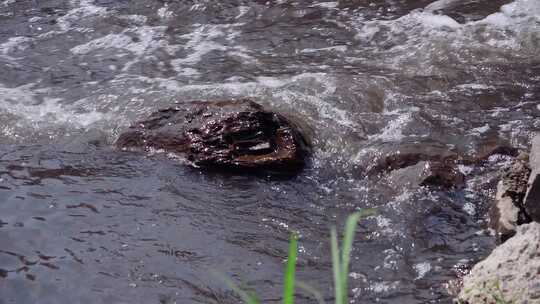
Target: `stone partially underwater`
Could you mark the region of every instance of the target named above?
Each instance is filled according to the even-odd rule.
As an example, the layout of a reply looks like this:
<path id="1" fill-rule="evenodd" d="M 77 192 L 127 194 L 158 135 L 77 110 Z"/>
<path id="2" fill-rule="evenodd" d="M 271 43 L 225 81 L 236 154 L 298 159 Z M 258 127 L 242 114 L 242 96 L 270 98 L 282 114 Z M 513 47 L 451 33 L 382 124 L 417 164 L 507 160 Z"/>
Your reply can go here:
<path id="1" fill-rule="evenodd" d="M 154 149 L 177 154 L 184 157 L 197 167 L 232 170 L 242 172 L 292 174 L 296 173 L 304 167 L 309 148 L 305 138 L 291 121 L 282 115 L 266 110 L 260 105 L 248 99 L 234 100 L 190 102 L 155 112 L 146 119 L 136 123 L 120 136 L 116 142 L 116 146 L 123 149 L 148 151 Z"/>
<path id="2" fill-rule="evenodd" d="M 527 181 L 531 171 L 528 162 L 529 154 L 524 154 L 515 160 L 511 167 L 505 171 L 497 185 L 497 190 L 495 200 L 490 209 L 490 226 L 496 231 L 499 241 L 503 242 L 514 235 L 518 225 L 528 223 L 531 221 L 523 206 L 523 202 L 528 186 Z"/>
<path id="3" fill-rule="evenodd" d="M 444 1 L 434 1 L 424 9 L 437 14 L 449 16 L 450 17 L 459 23 L 463 24 L 468 22 L 481 20 L 492 14 L 500 12 L 502 6 L 511 3 L 511 0 L 448 0 Z"/>
<path id="4" fill-rule="evenodd" d="M 531 149 L 529 154 L 523 154 L 515 160 L 511 167 L 506 170 L 498 183 L 496 197 L 490 211 L 490 220 L 491 226 L 497 233 L 499 240 L 503 242 L 514 235 L 517 226 L 535 221 L 540 223 L 540 139 L 540 135 L 536 135 L 532 141 Z"/>

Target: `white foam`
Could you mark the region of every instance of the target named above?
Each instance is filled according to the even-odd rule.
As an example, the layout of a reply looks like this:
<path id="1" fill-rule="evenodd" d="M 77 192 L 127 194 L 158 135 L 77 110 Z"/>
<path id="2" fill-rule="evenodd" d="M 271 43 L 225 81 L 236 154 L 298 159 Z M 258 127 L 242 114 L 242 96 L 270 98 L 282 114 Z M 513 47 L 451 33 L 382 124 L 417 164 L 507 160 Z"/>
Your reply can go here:
<path id="1" fill-rule="evenodd" d="M 386 125 L 381 131 L 380 133 L 368 136 L 370 140 L 396 141 L 399 141 L 405 137 L 403 133 L 403 128 L 413 121 L 412 114 L 411 112 L 405 112 L 398 115 L 393 119 L 389 121 Z"/>
<path id="2" fill-rule="evenodd" d="M 416 270 L 417 275 L 416 279 L 421 279 L 425 277 L 425 275 L 431 271 L 431 264 L 428 262 L 424 262 L 416 264 L 412 267 Z"/>
<path id="3" fill-rule="evenodd" d="M 77 111 L 67 109 L 62 106 L 60 102 L 63 99 L 55 98 L 49 98 L 45 97 L 43 103 L 36 105 L 16 105 L 12 111 L 14 114 L 21 115 L 26 119 L 32 122 L 51 122 L 55 124 L 60 123 L 68 123 L 68 124 L 82 127 L 86 127 L 106 118 L 107 116 L 94 110 L 81 113 Z"/>
<path id="4" fill-rule="evenodd" d="M 191 48 L 193 52 L 187 56 L 188 57 L 172 60 L 171 63 L 176 66 L 183 64 L 189 64 L 194 65 L 200 62 L 203 56 L 213 51 L 226 51 L 227 49 L 226 47 L 218 43 L 210 41 L 204 41 Z"/>
<path id="5" fill-rule="evenodd" d="M 187 40 L 184 44 L 184 49 L 190 53 L 185 57 L 171 60 L 171 65 L 179 72 L 183 71 L 186 67 L 193 67 L 202 61 L 204 56 L 212 52 L 217 51 L 225 53 L 231 56 L 242 58 L 246 63 L 257 63 L 256 59 L 250 55 L 250 51 L 246 48 L 240 45 L 236 45 L 233 40 L 241 34 L 236 28 L 239 24 L 211 25 L 202 25 L 198 24 L 192 32 L 181 36 L 178 38 Z M 217 40 L 223 40 L 230 41 L 233 46 L 225 45 Z"/>
<path id="6" fill-rule="evenodd" d="M 290 90 L 280 90 L 275 94 L 280 99 L 291 105 L 297 104 L 300 100 L 304 104 L 299 104 L 298 110 L 303 116 L 310 117 L 317 119 L 313 114 L 324 120 L 330 121 L 334 124 L 348 127 L 354 129 L 361 127 L 355 120 L 351 118 L 349 112 L 336 106 L 336 104 L 330 101 L 335 94 L 337 87 L 336 80 L 325 73 L 302 73 L 291 78 L 288 84 L 303 83 L 307 81 L 314 81 L 316 86 L 321 86 L 324 90 L 316 94 L 309 94 L 297 92 Z M 306 105 L 316 108 L 316 114 L 307 112 Z"/>
<path id="7" fill-rule="evenodd" d="M 481 134 L 485 133 L 490 130 L 490 126 L 488 124 L 484 124 L 486 125 L 480 127 L 474 128 L 470 130 L 470 133 Z"/>
<path id="8" fill-rule="evenodd" d="M 483 84 L 474 83 L 470 83 L 468 84 L 463 84 L 456 86 L 457 89 L 476 90 L 485 90 L 496 89 L 492 86 L 491 86 Z"/>
<path id="9" fill-rule="evenodd" d="M 388 249 L 383 251 L 383 255 L 384 253 L 386 255 L 384 259 L 382 267 L 388 269 L 393 270 L 397 270 L 397 260 L 400 259 L 400 255 L 396 250 L 392 249 Z"/>
<path id="10" fill-rule="evenodd" d="M 340 4 L 336 1 L 333 1 L 331 2 L 323 2 L 311 5 L 311 7 L 317 7 L 326 8 L 333 9 L 331 8 L 335 8 Z"/>
<path id="11" fill-rule="evenodd" d="M 103 18 L 107 16 L 108 12 L 106 8 L 94 5 L 92 0 L 72 0 L 71 4 L 74 8 L 66 14 L 62 16 L 57 19 L 57 23 L 63 33 L 69 30 L 83 31 L 87 31 L 88 29 L 81 27 L 76 26 L 77 23 L 87 18 L 92 17 L 98 17 Z"/>
<path id="12" fill-rule="evenodd" d="M 470 24 L 480 25 L 485 24 L 495 28 L 515 30 L 517 37 L 509 41 L 503 41 L 492 39 L 488 41 L 489 45 L 500 47 L 512 47 L 514 48 L 520 44 L 516 41 L 512 41 L 521 38 L 520 34 L 531 32 L 536 36 L 536 39 L 540 38 L 540 28 L 537 23 L 540 23 L 540 1 L 532 0 L 517 0 L 502 7 L 501 11 L 488 16 L 486 18 Z M 526 34 L 525 38 L 530 35 Z"/>
<path id="13" fill-rule="evenodd" d="M 359 30 L 355 37 L 358 40 L 369 41 L 373 39 L 373 38 L 381 29 L 380 27 L 370 23 L 368 23 Z"/>
<path id="14" fill-rule="evenodd" d="M 117 52 L 116 56 L 121 57 L 127 54 L 135 55 L 135 58 L 125 64 L 123 71 L 127 71 L 134 64 L 144 58 L 153 57 L 155 51 L 159 49 L 164 50 L 171 55 L 175 53 L 179 47 L 178 45 L 170 45 L 165 38 L 164 32 L 167 28 L 164 26 L 140 26 L 133 28 L 128 28 L 120 33 L 110 34 L 104 36 L 74 47 L 70 50 L 73 54 L 80 55 L 85 55 L 97 51 L 105 49 L 111 49 L 122 50 L 123 52 Z M 133 36 L 139 38 L 134 41 Z"/>
<path id="15" fill-rule="evenodd" d="M 0 102 L 4 103 L 15 103 L 19 102 L 24 103 L 32 103 L 36 102 L 35 98 L 35 94 L 33 93 L 31 89 L 35 84 L 31 84 L 23 85 L 19 87 L 15 88 L 9 88 L 5 87 L 0 84 Z"/>
<path id="16" fill-rule="evenodd" d="M 158 9 L 157 14 L 160 18 L 166 20 L 170 19 L 175 16 L 174 12 L 169 10 L 167 3 L 165 3 L 164 6 Z"/>
<path id="17" fill-rule="evenodd" d="M 308 48 L 301 50 L 301 53 L 314 53 L 323 51 L 327 51 L 329 52 L 333 51 L 340 52 L 344 52 L 347 50 L 347 46 L 345 45 L 339 45 L 341 46 L 336 46 L 321 48 L 316 49 L 310 48 Z"/>
<path id="18" fill-rule="evenodd" d="M 139 56 L 146 54 L 150 54 L 158 48 L 163 48 L 171 55 L 175 52 L 176 47 L 168 45 L 167 41 L 163 40 L 166 27 L 162 26 L 155 27 L 147 26 L 142 26 L 134 29 L 127 29 L 118 34 L 111 34 L 95 39 L 83 44 L 76 46 L 71 49 L 72 53 L 80 55 L 87 54 L 93 51 L 101 49 L 121 49 Z M 136 35 L 138 39 L 136 41 L 128 34 Z"/>
<path id="19" fill-rule="evenodd" d="M 304 73 L 290 77 L 257 77 L 256 81 L 244 82 L 237 81 L 233 76 L 232 81 L 213 84 L 200 84 L 186 85 L 171 79 L 138 77 L 141 81 L 154 84 L 170 92 L 205 99 L 253 96 L 267 96 L 263 99 L 274 101 L 276 105 L 280 106 L 285 109 L 294 109 L 299 114 L 317 124 L 328 124 L 325 128 L 343 126 L 355 129 L 360 127 L 356 121 L 350 115 L 348 111 L 341 109 L 329 99 L 335 94 L 336 88 L 335 79 L 323 73 Z M 312 87 L 323 89 L 318 92 L 306 92 L 298 91 L 298 86 L 305 87 L 307 82 Z M 342 149 L 338 147 L 334 149 Z"/>
<path id="20" fill-rule="evenodd" d="M 536 0 L 518 0 L 502 6 L 500 13 L 507 17 L 513 18 L 517 21 L 523 21 L 523 19 L 533 19 L 537 21 L 540 20 L 540 2 Z"/>
<path id="21" fill-rule="evenodd" d="M 465 175 L 469 175 L 473 170 L 473 167 L 460 164 L 459 166 L 458 164 L 458 167 L 459 171 Z"/>
<path id="22" fill-rule="evenodd" d="M 428 27 L 441 28 L 445 28 L 443 27 L 455 29 L 461 27 L 459 23 L 450 17 L 445 15 L 436 15 L 431 13 L 419 12 L 417 13 L 413 13 L 412 15 L 408 15 L 410 18 L 415 19 L 423 25 Z"/>
<path id="23" fill-rule="evenodd" d="M 177 69 L 176 68 L 177 75 L 186 76 L 197 76 L 201 74 L 199 71 L 193 68 L 185 67 L 187 68 Z"/>
<path id="24" fill-rule="evenodd" d="M 460 0 L 439 0 L 431 3 L 424 8 L 424 11 L 429 12 L 433 12 L 447 7 L 453 3 L 454 3 Z"/>
<path id="25" fill-rule="evenodd" d="M 39 125 L 35 125 L 36 123 L 67 124 L 80 127 L 86 127 L 99 121 L 110 119 L 106 114 L 99 112 L 95 109 L 88 109 L 76 103 L 65 106 L 61 104 L 62 99 L 46 97 L 39 99 L 36 95 L 41 91 L 33 89 L 36 84 L 29 84 L 18 87 L 12 88 L 0 87 L 0 109 L 4 112 L 10 113 L 23 119 L 18 122 L 20 124 L 26 124 L 29 126 L 39 128 Z"/>
<path id="26" fill-rule="evenodd" d="M 377 58 L 375 64 L 398 70 L 402 73 L 408 75 L 446 75 L 450 64 L 479 64 L 483 62 L 507 62 L 508 58 L 505 54 L 510 54 L 517 57 L 530 57 L 538 53 L 538 46 L 537 42 L 540 38 L 540 1 L 534 0 L 517 0 L 502 7 L 500 11 L 481 20 L 464 24 L 460 24 L 448 16 L 433 14 L 437 10 L 458 0 L 443 0 L 434 2 L 421 12 L 417 10 L 394 20 L 374 20 L 366 21 L 361 18 L 347 25 L 357 29 L 356 39 L 377 49 Z M 361 59 L 364 53 L 359 49 L 358 53 Z M 474 54 L 484 54 L 479 56 Z"/>
<path id="27" fill-rule="evenodd" d="M 205 4 L 201 3 L 196 3 L 198 4 L 195 4 L 190 7 L 190 11 L 202 11 L 206 10 L 206 8 Z"/>
<path id="28" fill-rule="evenodd" d="M 380 235 L 384 235 L 385 237 L 398 236 L 402 236 L 404 235 L 400 232 L 393 229 L 392 221 L 388 218 L 385 217 L 381 215 L 377 215 L 373 217 L 377 223 L 378 228 L 376 232 L 373 233 L 378 236 Z"/>
<path id="29" fill-rule="evenodd" d="M 141 15 L 120 15 L 122 16 L 118 16 L 117 18 L 129 21 L 129 24 L 132 25 L 142 26 L 146 24 L 148 20 L 148 17 Z"/>
<path id="30" fill-rule="evenodd" d="M 488 23 L 488 24 L 500 27 L 505 27 L 510 25 L 513 23 L 512 18 L 502 13 L 494 13 L 479 21 L 479 23 Z"/>
<path id="31" fill-rule="evenodd" d="M 465 212 L 471 216 L 474 216 L 476 213 L 476 208 L 474 204 L 470 202 L 466 202 L 463 206 L 462 208 Z"/>
<path id="32" fill-rule="evenodd" d="M 284 86 L 287 84 L 286 80 L 282 79 L 274 78 L 276 77 L 270 77 L 260 76 L 256 78 L 258 82 L 267 87 L 272 88 L 276 88 Z"/>
<path id="33" fill-rule="evenodd" d="M 16 2 L 16 0 L 4 0 L 2 3 L 3 6 L 7 6 Z"/>
<path id="34" fill-rule="evenodd" d="M 33 23 L 35 23 L 43 19 L 44 18 L 40 17 L 36 16 L 37 17 L 33 17 L 29 19 L 28 18 L 28 22 Z"/>
<path id="35" fill-rule="evenodd" d="M 238 19 L 242 17 L 246 14 L 248 13 L 251 8 L 249 6 L 244 6 L 242 5 L 238 6 L 238 8 L 239 13 L 235 17 L 235 19 Z"/>
<path id="36" fill-rule="evenodd" d="M 32 38 L 21 36 L 17 36 L 15 37 L 11 37 L 5 42 L 1 44 L 0 45 L 0 54 L 7 55 L 11 53 L 15 53 L 19 51 L 22 51 L 28 48 L 30 43 L 35 40 Z"/>
<path id="37" fill-rule="evenodd" d="M 469 22 L 468 25 L 483 24 L 488 24 L 499 27 L 506 27 L 521 21 L 521 19 L 536 18 L 540 18 L 540 2 L 536 0 L 517 0 L 502 6 L 500 11 L 490 15 L 483 19 L 478 21 Z M 424 8 L 424 12 L 433 12 L 447 7 L 459 1 L 460 0 L 439 0 L 430 4 Z"/>
<path id="38" fill-rule="evenodd" d="M 371 283 L 369 288 L 372 292 L 377 293 L 387 293 L 398 288 L 399 284 L 400 285 L 398 281 L 391 282 L 389 281 L 383 281 L 381 282 L 373 282 Z"/>
<path id="39" fill-rule="evenodd" d="M 130 46 L 135 44 L 132 38 L 124 34 L 108 34 L 106 36 L 92 40 L 87 43 L 76 46 L 71 49 L 72 53 L 79 55 L 87 54 L 98 49 L 113 48 L 128 49 Z M 140 53 L 140 49 L 136 48 L 132 50 L 137 53 Z"/>

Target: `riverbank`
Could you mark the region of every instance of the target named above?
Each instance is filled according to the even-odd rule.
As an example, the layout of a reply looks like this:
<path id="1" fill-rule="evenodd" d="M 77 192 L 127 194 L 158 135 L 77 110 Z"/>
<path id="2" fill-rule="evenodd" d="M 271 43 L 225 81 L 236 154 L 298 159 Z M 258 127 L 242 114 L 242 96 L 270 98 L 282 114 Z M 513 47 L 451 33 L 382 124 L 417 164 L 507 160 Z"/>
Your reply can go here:
<path id="1" fill-rule="evenodd" d="M 515 160 L 513 165 L 503 173 L 498 185 L 496 198 L 493 204 L 491 214 L 491 224 L 502 243 L 486 258 L 472 268 L 471 273 L 464 278 L 462 291 L 459 296 L 460 303 L 527 303 L 531 304 L 540 303 L 540 222 L 540 158 L 540 135 L 533 136 L 530 152 L 523 154 Z"/>

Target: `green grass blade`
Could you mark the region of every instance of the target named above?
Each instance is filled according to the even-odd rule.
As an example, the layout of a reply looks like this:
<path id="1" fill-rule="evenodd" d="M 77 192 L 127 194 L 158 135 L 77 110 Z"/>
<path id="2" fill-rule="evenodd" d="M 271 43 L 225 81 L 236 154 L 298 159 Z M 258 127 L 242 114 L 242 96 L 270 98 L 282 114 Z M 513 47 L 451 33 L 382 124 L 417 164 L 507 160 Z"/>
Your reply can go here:
<path id="1" fill-rule="evenodd" d="M 332 264 L 334 280 L 335 304 L 343 304 L 342 287 L 341 277 L 342 279 L 341 271 L 340 254 L 338 244 L 336 228 L 332 226 L 331 231 L 331 248 Z"/>
<path id="2" fill-rule="evenodd" d="M 212 271 L 213 275 L 217 277 L 223 281 L 226 285 L 238 295 L 245 304 L 260 304 L 260 300 L 258 298 L 255 293 L 246 291 L 241 288 L 231 280 L 231 279 L 224 275 L 218 272 L 214 271 Z"/>
<path id="3" fill-rule="evenodd" d="M 348 280 L 350 259 L 352 248 L 352 244 L 354 240 L 355 233 L 358 221 L 361 215 L 360 213 L 354 213 L 347 218 L 342 245 L 342 252 L 340 269 L 341 275 L 341 287 L 342 291 L 341 294 L 343 298 L 342 303 L 348 303 Z"/>
<path id="4" fill-rule="evenodd" d="M 260 304 L 261 301 L 259 299 L 255 291 L 249 290 L 247 290 L 246 293 L 248 295 L 247 302 L 245 300 L 243 301 L 247 304 Z"/>
<path id="5" fill-rule="evenodd" d="M 285 272 L 284 281 L 284 285 L 283 304 L 294 304 L 295 280 L 296 264 L 298 247 L 297 242 L 298 242 L 298 238 L 296 234 L 292 234 L 290 240 L 289 248 L 288 259 Z"/>
<path id="6" fill-rule="evenodd" d="M 362 209 L 357 212 L 359 215 L 360 220 L 362 218 L 363 218 L 377 214 L 377 209 L 375 208 L 365 208 L 367 209 Z"/>
<path id="7" fill-rule="evenodd" d="M 317 300 L 318 304 L 325 304 L 324 299 L 321 293 L 311 286 L 301 281 L 297 281 L 297 283 L 296 283 L 299 288 L 305 291 L 310 294 Z"/>

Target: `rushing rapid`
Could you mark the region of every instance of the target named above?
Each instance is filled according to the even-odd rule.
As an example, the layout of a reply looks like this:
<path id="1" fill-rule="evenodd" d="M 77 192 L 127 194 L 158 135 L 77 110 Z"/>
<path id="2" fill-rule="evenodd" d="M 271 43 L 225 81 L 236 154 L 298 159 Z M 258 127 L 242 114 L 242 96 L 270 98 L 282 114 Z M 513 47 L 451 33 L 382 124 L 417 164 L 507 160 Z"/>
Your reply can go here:
<path id="1" fill-rule="evenodd" d="M 376 208 L 377 214 L 362 221 L 354 247 L 350 281 L 354 303 L 451 303 L 453 287 L 467 268 L 490 252 L 496 240 L 487 228 L 487 209 L 494 193 L 498 170 L 508 165 L 510 156 L 493 154 L 485 162 L 462 164 L 458 169 L 467 177 L 464 189 L 433 189 L 396 181 L 387 174 L 367 174 L 383 155 L 402 153 L 454 154 L 469 159 L 479 158 L 500 145 L 525 149 L 532 132 L 540 131 L 540 2 L 536 0 L 492 1 L 480 7 L 471 0 L 353 0 L 339 1 L 177 0 L 113 1 L 109 0 L 33 1 L 0 0 L 0 261 L 0 303 L 238 303 L 235 294 L 210 273 L 216 270 L 258 291 L 264 303 L 278 303 L 281 299 L 282 274 L 290 232 L 300 234 L 298 278 L 321 291 L 329 303 L 333 297 L 328 228 L 359 208 Z M 186 166 L 183 161 L 163 154 L 150 155 L 118 151 L 111 146 L 125 128 L 158 109 L 190 101 L 248 97 L 287 115 L 303 126 L 314 150 L 308 166 L 295 178 L 282 179 L 210 173 Z M 307 293 L 299 303 L 314 303 Z"/>

